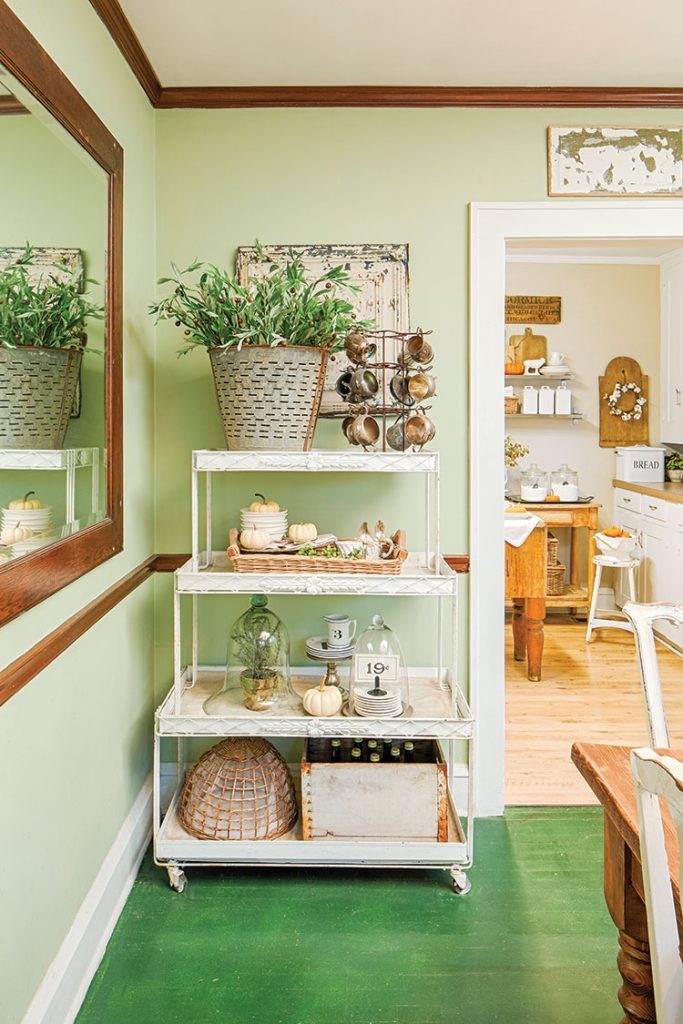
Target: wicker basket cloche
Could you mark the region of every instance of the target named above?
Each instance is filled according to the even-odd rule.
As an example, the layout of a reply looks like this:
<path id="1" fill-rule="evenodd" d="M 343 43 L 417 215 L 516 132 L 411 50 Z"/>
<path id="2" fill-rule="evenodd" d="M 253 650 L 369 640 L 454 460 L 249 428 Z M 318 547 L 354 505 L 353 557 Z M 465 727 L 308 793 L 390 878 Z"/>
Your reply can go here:
<path id="1" fill-rule="evenodd" d="M 181 798 L 180 819 L 183 826 L 189 833 L 199 838 L 217 840 L 270 840 L 287 833 L 297 820 L 298 814 L 294 784 L 286 761 L 271 743 L 261 738 L 227 738 L 204 753 L 188 774 Z"/>

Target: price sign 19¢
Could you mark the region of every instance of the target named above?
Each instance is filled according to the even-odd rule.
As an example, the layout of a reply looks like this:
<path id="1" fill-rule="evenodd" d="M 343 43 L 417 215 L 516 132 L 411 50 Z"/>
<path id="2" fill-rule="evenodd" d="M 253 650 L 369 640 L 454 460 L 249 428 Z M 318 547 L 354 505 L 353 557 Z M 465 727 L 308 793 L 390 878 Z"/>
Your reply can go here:
<path id="1" fill-rule="evenodd" d="M 356 682 L 374 684 L 375 677 L 379 677 L 381 683 L 396 683 L 399 679 L 399 655 L 382 655 L 360 654 L 355 656 L 354 671 Z"/>

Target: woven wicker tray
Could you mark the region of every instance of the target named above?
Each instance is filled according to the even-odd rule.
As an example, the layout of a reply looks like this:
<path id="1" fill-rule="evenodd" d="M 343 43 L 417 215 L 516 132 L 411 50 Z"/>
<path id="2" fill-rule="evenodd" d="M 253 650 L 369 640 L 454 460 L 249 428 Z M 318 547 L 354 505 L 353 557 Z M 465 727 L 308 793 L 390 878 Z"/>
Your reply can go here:
<path id="1" fill-rule="evenodd" d="M 239 532 L 232 528 L 229 533 L 229 545 L 227 551 L 235 572 L 249 572 L 256 573 L 271 572 L 316 573 L 342 572 L 351 574 L 398 575 L 408 554 L 405 545 L 405 532 L 400 530 L 392 537 L 397 545 L 396 558 L 380 560 L 360 560 L 340 557 L 334 558 L 263 552 L 245 554 L 240 551 L 238 544 Z"/>

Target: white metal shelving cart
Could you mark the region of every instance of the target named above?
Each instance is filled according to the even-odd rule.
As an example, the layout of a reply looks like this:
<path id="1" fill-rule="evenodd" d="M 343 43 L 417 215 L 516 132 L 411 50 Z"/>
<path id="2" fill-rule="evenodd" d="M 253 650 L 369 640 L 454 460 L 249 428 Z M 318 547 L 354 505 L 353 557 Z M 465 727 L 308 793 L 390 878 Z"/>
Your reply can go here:
<path id="1" fill-rule="evenodd" d="M 466 871 L 473 861 L 473 715 L 458 678 L 458 576 L 441 556 L 439 525 L 439 454 L 347 451 L 272 452 L 195 451 L 192 458 L 192 556 L 174 576 L 174 681 L 155 716 L 154 791 L 154 847 L 156 864 L 167 867 L 171 887 L 181 892 L 187 883 L 183 868 L 189 865 L 291 865 L 442 868 L 450 871 L 456 893 L 470 890 Z M 447 841 L 343 840 L 303 840 L 300 821 L 286 836 L 270 841 L 224 841 L 197 839 L 184 830 L 177 814 L 185 773 L 185 740 L 194 737 L 258 736 L 271 737 L 383 737 L 388 721 L 355 716 L 311 717 L 304 712 L 298 697 L 318 680 L 302 670 L 291 669 L 294 698 L 290 707 L 271 712 L 251 712 L 235 697 L 234 711 L 222 717 L 208 716 L 203 710 L 203 701 L 221 685 L 223 669 L 199 664 L 199 596 L 258 593 L 311 596 L 336 595 L 418 596 L 435 598 L 434 667 L 420 672 L 409 670 L 412 714 L 391 720 L 391 736 L 437 740 L 448 766 L 449 800 L 449 833 Z M 235 573 L 226 554 L 212 549 L 212 473 L 257 472 L 411 473 L 424 476 L 424 542 L 409 555 L 399 576 L 346 573 Z M 161 813 L 161 744 L 164 739 L 176 740 L 177 783 L 166 814 Z M 456 757 L 466 747 L 467 783 L 466 808 L 457 810 L 453 796 Z M 192 602 L 192 641 L 190 665 L 182 665 L 181 602 L 188 596 Z M 205 477 L 206 511 L 202 546 L 199 509 L 199 479 Z"/>
<path id="2" fill-rule="evenodd" d="M 98 513 L 100 500 L 99 489 L 99 449 L 95 447 L 79 447 L 66 449 L 32 449 L 0 448 L 0 470 L 45 471 L 61 471 L 65 473 L 65 524 L 72 524 L 76 518 L 75 506 L 76 474 L 78 469 L 89 468 L 91 472 L 91 512 L 94 516 Z"/>

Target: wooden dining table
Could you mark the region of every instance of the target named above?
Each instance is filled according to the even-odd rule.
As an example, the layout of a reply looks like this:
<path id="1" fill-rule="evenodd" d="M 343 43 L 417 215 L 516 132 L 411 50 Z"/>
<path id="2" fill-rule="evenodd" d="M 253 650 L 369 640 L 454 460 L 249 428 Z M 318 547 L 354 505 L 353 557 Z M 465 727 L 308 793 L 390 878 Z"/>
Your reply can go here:
<path id="1" fill-rule="evenodd" d="M 641 861 L 635 788 L 630 763 L 630 747 L 578 742 L 572 746 L 572 760 L 604 808 L 604 893 L 608 909 L 618 932 L 617 965 L 623 981 L 617 996 L 624 1013 L 621 1024 L 651 1024 L 656 1021 Z M 683 938 L 683 916 L 681 910 L 679 882 L 679 853 L 677 836 L 671 819 L 666 809 L 663 814 L 665 838 L 680 934 Z M 659 752 L 683 761 L 683 749 L 667 749 Z"/>
<path id="2" fill-rule="evenodd" d="M 547 527 L 541 522 L 530 534 L 521 546 L 515 547 L 508 543 L 505 544 L 505 590 L 506 600 L 512 602 L 512 624 L 515 661 L 527 660 L 527 674 L 530 681 L 541 681 L 544 638 L 544 623 L 546 611 L 547 571 Z"/>

